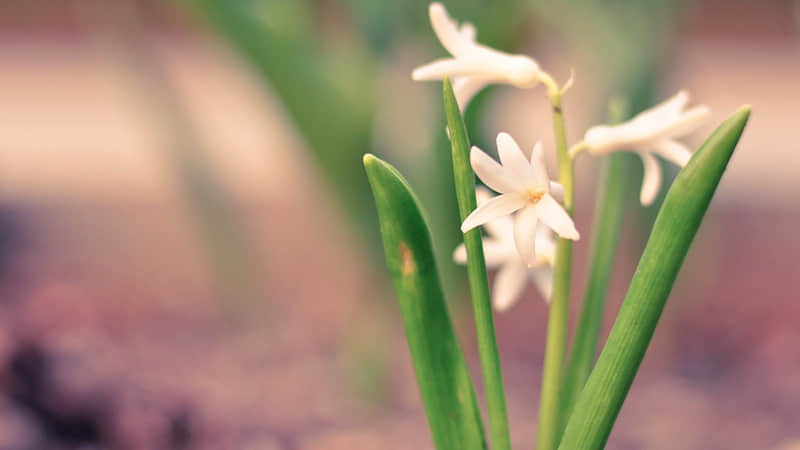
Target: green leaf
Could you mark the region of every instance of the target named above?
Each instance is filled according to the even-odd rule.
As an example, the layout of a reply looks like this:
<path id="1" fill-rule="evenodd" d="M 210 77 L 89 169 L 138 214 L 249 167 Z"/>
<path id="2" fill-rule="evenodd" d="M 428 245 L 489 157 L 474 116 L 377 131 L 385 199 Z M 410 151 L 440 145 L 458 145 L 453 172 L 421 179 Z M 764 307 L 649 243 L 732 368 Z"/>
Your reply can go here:
<path id="1" fill-rule="evenodd" d="M 594 450 L 603 448 L 647 349 L 675 280 L 723 173 L 733 152 L 750 114 L 750 106 L 744 106 L 723 123 L 706 141 L 676 178 L 666 197 L 609 338 L 577 402 L 568 423 L 559 450 Z"/>
<path id="2" fill-rule="evenodd" d="M 395 168 L 368 153 L 363 160 L 377 208 L 387 264 L 392 277 L 420 390 L 435 444 L 438 450 L 486 449 L 482 423 L 473 386 L 452 326 L 440 284 L 432 249 L 429 229 L 418 201 L 405 180 Z"/>
<path id="3" fill-rule="evenodd" d="M 467 269 L 472 299 L 480 358 L 485 387 L 490 426 L 492 447 L 497 450 L 510 450 L 510 436 L 502 374 L 493 320 L 487 273 L 480 228 L 476 228 L 463 234 L 467 255 Z M 445 76 L 443 86 L 444 105 L 451 144 L 456 196 L 462 221 L 477 207 L 476 199 L 474 176 L 469 160 L 470 147 L 464 122 L 449 79 Z"/>

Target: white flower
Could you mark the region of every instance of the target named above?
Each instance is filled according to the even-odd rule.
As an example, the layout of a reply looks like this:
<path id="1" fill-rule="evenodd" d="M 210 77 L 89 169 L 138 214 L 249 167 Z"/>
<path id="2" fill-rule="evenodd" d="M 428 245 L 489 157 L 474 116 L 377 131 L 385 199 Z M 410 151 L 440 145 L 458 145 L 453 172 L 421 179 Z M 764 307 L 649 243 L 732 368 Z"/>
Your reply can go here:
<path id="1" fill-rule="evenodd" d="M 550 193 L 552 189 L 556 195 L 563 189 L 559 184 L 550 182 L 544 162 L 541 142 L 537 143 L 533 150 L 530 163 L 525 157 L 518 145 L 511 136 L 501 132 L 497 137 L 497 145 L 501 164 L 499 164 L 477 147 L 472 147 L 470 157 L 472 168 L 479 178 L 490 188 L 502 194 L 477 207 L 464 221 L 461 227 L 463 233 L 502 216 L 516 212 L 513 229 L 514 242 L 523 261 L 530 267 L 536 264 L 535 244 L 536 228 L 539 221 L 555 231 L 561 237 L 578 241 L 579 235 L 571 218 L 560 204 Z"/>
<path id="2" fill-rule="evenodd" d="M 476 33 L 474 26 L 469 23 L 464 23 L 460 26 L 450 17 L 442 4 L 435 2 L 430 5 L 429 10 L 430 19 L 434 30 L 441 43 L 453 58 L 440 59 L 419 67 L 412 72 L 412 79 L 417 81 L 430 80 L 442 80 L 446 74 L 451 78 L 455 95 L 459 106 L 462 110 L 473 96 L 486 86 L 493 83 L 507 83 L 520 88 L 528 88 L 534 86 L 545 77 L 550 78 L 540 68 L 536 61 L 526 56 L 507 54 L 479 44 L 475 41 Z"/>
<path id="3" fill-rule="evenodd" d="M 549 303 L 553 286 L 553 269 L 555 254 L 555 239 L 550 231 L 544 227 L 538 227 L 535 240 L 536 252 L 536 263 L 530 269 L 521 258 L 514 243 L 513 234 L 514 224 L 510 217 L 502 216 L 484 225 L 489 236 L 483 237 L 483 247 L 487 268 L 499 268 L 492 287 L 492 301 L 495 309 L 500 312 L 507 310 L 514 304 L 524 289 L 527 280 L 530 279 L 538 289 L 542 297 Z M 454 252 L 453 257 L 456 263 L 467 264 L 466 248 L 462 243 Z M 482 205 L 491 199 L 491 194 L 484 188 L 478 188 L 476 192 L 478 204 Z"/>
<path id="4" fill-rule="evenodd" d="M 694 131 L 711 113 L 707 106 L 699 106 L 683 111 L 689 100 L 687 91 L 680 91 L 673 97 L 654 107 L 639 114 L 627 122 L 613 126 L 594 126 L 586 132 L 583 142 L 576 148 L 585 149 L 594 154 L 607 154 L 617 151 L 634 151 L 641 156 L 644 167 L 644 177 L 640 196 L 641 204 L 646 205 L 651 204 L 659 191 L 661 180 L 661 170 L 654 153 L 684 168 L 691 157 L 690 149 L 674 139 Z"/>

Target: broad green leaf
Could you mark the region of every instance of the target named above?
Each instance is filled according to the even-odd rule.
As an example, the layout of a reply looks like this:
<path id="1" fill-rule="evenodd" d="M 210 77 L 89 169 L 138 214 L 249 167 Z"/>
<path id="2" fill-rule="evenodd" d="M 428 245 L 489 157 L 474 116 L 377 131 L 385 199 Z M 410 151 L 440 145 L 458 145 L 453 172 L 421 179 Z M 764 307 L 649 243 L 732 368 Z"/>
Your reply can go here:
<path id="1" fill-rule="evenodd" d="M 510 450 L 510 436 L 502 374 L 493 320 L 487 273 L 480 228 L 476 228 L 463 234 L 467 255 L 467 269 L 473 306 L 478 344 L 485 387 L 490 426 L 492 447 L 497 450 Z M 470 147 L 464 122 L 449 79 L 445 77 L 443 85 L 444 104 L 452 150 L 452 157 L 456 195 L 462 221 L 476 208 L 475 177 L 469 163 Z"/>
<path id="2" fill-rule="evenodd" d="M 468 450 L 485 448 L 483 428 L 473 386 L 446 307 L 433 254 L 429 229 L 418 201 L 405 180 L 392 166 L 367 153 L 363 160 L 378 212 L 387 265 L 393 280 L 420 391 L 437 450 Z"/>
<path id="3" fill-rule="evenodd" d="M 750 113 L 750 107 L 743 107 L 716 129 L 677 176 L 664 201 L 624 301 L 606 344 L 576 404 L 563 436 L 559 450 L 595 450 L 603 448 L 647 349 L 672 287 L 717 186 L 740 137 Z"/>

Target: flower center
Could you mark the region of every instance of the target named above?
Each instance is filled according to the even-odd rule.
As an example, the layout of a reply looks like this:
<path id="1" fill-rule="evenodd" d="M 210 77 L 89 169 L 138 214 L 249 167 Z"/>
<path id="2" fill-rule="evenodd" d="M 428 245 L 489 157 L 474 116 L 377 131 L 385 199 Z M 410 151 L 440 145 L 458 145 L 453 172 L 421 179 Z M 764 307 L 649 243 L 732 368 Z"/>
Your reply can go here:
<path id="1" fill-rule="evenodd" d="M 528 189 L 523 194 L 525 198 L 529 203 L 534 204 L 538 203 L 542 199 L 546 192 L 540 189 Z"/>

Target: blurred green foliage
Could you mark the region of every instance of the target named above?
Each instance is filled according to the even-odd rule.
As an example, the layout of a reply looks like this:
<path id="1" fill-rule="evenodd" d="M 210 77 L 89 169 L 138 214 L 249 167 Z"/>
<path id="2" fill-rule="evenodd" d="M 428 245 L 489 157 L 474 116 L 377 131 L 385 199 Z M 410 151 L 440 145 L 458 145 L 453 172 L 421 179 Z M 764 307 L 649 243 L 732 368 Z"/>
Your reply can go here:
<path id="1" fill-rule="evenodd" d="M 425 36 L 431 48 L 431 59 L 445 54 L 428 24 L 427 1 L 391 2 L 376 2 L 364 0 L 325 1 L 237 0 L 181 0 L 180 4 L 198 12 L 245 57 L 265 80 L 280 100 L 317 164 L 319 172 L 357 227 L 367 249 L 378 249 L 377 225 L 368 194 L 366 179 L 359 169 L 361 155 L 371 152 L 381 154 L 372 139 L 379 92 L 376 81 L 393 48 L 418 33 Z M 410 175 L 410 181 L 420 190 L 426 209 L 430 211 L 439 261 L 449 261 L 451 252 L 460 239 L 452 181 L 442 114 L 435 114 L 442 120 L 433 126 L 432 148 L 415 154 L 422 155 L 399 168 Z M 452 6 L 452 16 L 474 22 L 480 31 L 480 41 L 511 51 L 522 35 L 523 25 L 531 10 L 527 2 L 488 2 L 466 1 Z M 477 137 L 488 93 L 484 94 L 471 105 L 467 115 L 468 125 Z M 442 266 L 445 286 L 454 286 L 455 275 L 464 273 L 453 264 L 447 263 Z"/>

